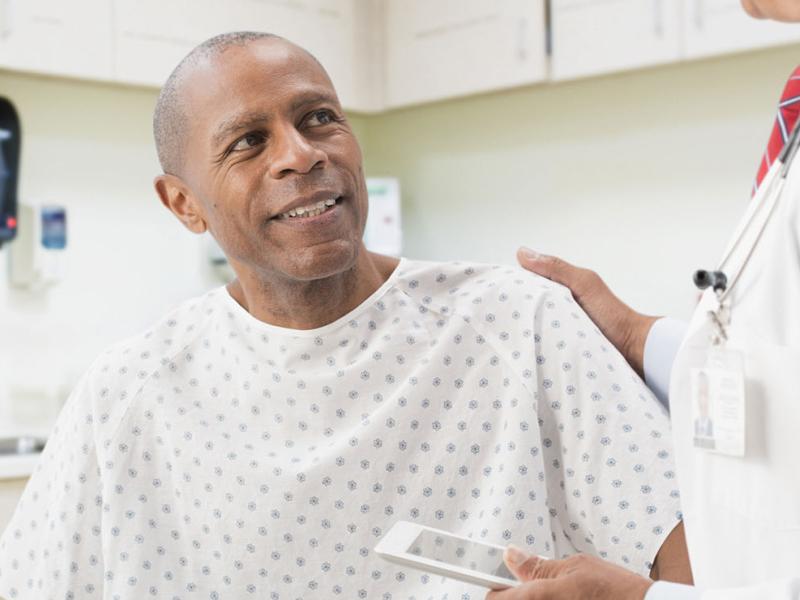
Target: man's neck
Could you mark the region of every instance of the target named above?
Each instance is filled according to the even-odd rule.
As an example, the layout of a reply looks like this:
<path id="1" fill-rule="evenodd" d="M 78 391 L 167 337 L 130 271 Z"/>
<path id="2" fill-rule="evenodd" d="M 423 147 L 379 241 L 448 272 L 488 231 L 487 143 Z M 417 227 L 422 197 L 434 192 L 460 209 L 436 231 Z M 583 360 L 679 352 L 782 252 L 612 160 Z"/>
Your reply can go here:
<path id="1" fill-rule="evenodd" d="M 228 285 L 228 290 L 233 298 L 254 317 L 268 324 L 286 328 L 302 330 L 319 328 L 335 321 L 353 310 L 377 290 L 391 275 L 399 261 L 396 259 L 375 254 L 362 250 L 352 268 L 330 277 L 312 281 L 266 280 L 254 277 L 240 277 Z"/>

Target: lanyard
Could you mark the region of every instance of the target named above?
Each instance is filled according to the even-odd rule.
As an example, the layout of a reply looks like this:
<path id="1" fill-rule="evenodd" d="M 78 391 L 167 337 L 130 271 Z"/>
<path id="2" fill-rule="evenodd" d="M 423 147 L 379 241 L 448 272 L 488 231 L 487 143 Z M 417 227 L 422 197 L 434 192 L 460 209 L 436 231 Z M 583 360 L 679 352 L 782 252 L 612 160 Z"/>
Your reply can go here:
<path id="1" fill-rule="evenodd" d="M 731 293 L 751 259 L 784 193 L 787 176 L 800 144 L 800 122 L 794 129 L 782 152 L 770 169 L 750 204 L 717 268 L 714 272 L 699 271 L 695 275 L 695 282 L 702 288 L 711 286 L 717 301 L 717 307 L 706 312 L 710 323 L 710 346 L 707 350 L 705 367 L 690 370 L 692 418 L 694 425 L 694 446 L 698 449 L 734 457 L 745 456 L 747 435 L 746 366 L 745 353 L 740 349 L 725 347 L 729 336 L 727 329 L 731 322 Z M 729 281 L 723 271 L 726 267 L 733 271 Z"/>
<path id="2" fill-rule="evenodd" d="M 715 272 L 699 271 L 695 274 L 695 283 L 702 289 L 711 286 L 716 294 L 719 308 L 715 311 L 709 311 L 709 315 L 715 327 L 714 343 L 718 344 L 727 338 L 725 327 L 730 321 L 730 308 L 725 302 L 751 258 L 782 195 L 788 173 L 800 145 L 800 122 L 799 120 L 778 158 L 767 173 L 749 207 L 748 212 L 735 233 L 732 241 Z M 760 215 L 762 220 L 739 267 L 729 279 L 723 271 L 736 251 L 741 245 L 751 227 Z"/>

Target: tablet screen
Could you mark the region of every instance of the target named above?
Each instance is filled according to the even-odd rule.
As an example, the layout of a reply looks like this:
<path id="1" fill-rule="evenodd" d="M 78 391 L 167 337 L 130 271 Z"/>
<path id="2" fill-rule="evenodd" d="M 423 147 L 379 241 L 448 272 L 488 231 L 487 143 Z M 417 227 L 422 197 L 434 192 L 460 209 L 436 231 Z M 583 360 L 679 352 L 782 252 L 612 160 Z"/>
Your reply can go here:
<path id="1" fill-rule="evenodd" d="M 466 540 L 427 530 L 423 530 L 407 549 L 406 553 L 451 565 L 487 574 L 513 580 L 517 579 L 510 573 L 503 561 L 501 549 L 476 542 Z"/>

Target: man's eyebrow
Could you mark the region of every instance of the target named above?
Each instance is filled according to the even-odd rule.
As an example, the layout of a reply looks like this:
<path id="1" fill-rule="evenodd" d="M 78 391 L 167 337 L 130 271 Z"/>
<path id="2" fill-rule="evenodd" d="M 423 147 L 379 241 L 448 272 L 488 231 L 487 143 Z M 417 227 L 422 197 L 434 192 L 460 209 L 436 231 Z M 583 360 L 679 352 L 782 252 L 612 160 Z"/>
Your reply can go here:
<path id="1" fill-rule="evenodd" d="M 308 105 L 320 103 L 337 103 L 336 95 L 323 91 L 316 92 L 316 91 L 304 96 L 303 96 L 294 100 L 291 105 L 291 109 L 294 111 Z"/>
<path id="2" fill-rule="evenodd" d="M 251 112 L 235 115 L 223 121 L 217 128 L 212 138 L 212 144 L 216 146 L 222 143 L 232 133 L 242 129 L 246 129 L 256 123 L 266 122 L 270 120 L 270 115 L 264 112 Z"/>

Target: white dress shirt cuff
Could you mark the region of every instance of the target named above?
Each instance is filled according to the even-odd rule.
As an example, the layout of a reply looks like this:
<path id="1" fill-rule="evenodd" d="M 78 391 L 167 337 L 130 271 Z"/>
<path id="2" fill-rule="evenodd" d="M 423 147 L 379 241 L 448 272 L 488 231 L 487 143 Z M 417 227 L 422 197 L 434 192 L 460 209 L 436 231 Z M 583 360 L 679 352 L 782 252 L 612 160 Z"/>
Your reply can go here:
<path id="1" fill-rule="evenodd" d="M 643 363 L 645 382 L 664 406 L 669 410 L 669 401 L 668 392 L 672 367 L 675 357 L 688 328 L 688 324 L 680 320 L 667 317 L 658 320 L 652 325 L 645 343 Z"/>
<path id="2" fill-rule="evenodd" d="M 645 596 L 644 600 L 701 600 L 702 592 L 696 587 L 662 581 L 658 581 L 650 587 Z"/>

